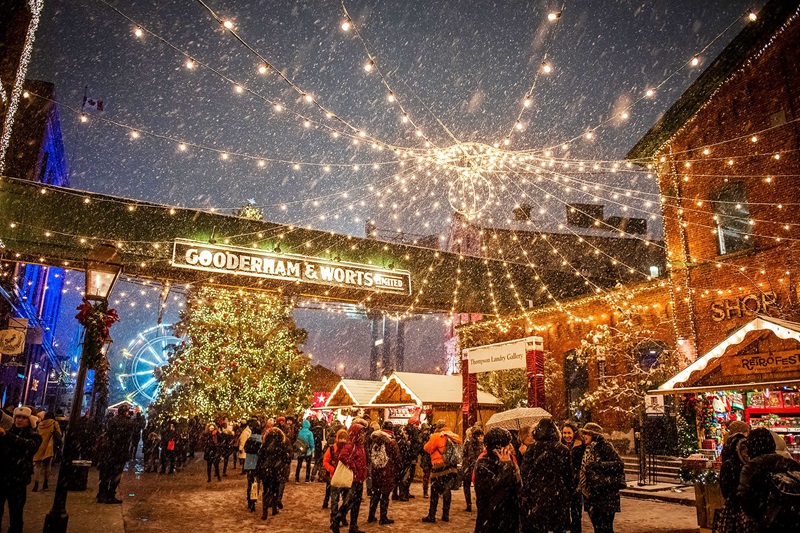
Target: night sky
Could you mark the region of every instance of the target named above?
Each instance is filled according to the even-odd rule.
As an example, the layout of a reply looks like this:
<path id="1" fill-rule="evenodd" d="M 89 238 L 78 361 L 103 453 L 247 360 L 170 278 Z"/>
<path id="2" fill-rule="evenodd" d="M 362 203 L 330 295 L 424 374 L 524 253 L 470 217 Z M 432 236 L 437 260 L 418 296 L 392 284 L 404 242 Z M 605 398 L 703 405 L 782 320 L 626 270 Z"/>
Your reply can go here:
<path id="1" fill-rule="evenodd" d="M 186 69 L 186 58 L 151 35 L 134 36 L 135 25 L 98 0 L 48 0 L 39 29 L 29 77 L 55 82 L 62 105 L 79 109 L 86 85 L 90 97 L 105 101 L 103 118 L 186 142 L 254 156 L 252 160 L 193 148 L 179 152 L 178 141 L 143 135 L 132 141 L 129 129 L 105 124 L 93 115 L 82 125 L 75 112 L 62 106 L 61 120 L 73 187 L 173 205 L 226 208 L 242 207 L 250 199 L 263 208 L 267 219 L 363 236 L 365 219 L 377 219 L 379 227 L 420 235 L 443 232 L 449 213 L 446 184 L 434 185 L 429 181 L 406 193 L 397 193 L 380 208 L 367 189 L 388 182 L 398 170 L 391 153 L 375 151 L 364 141 L 357 146 L 315 124 L 308 128 L 287 110 L 277 113 L 265 99 L 299 111 L 321 124 L 332 123 L 273 73 L 259 74 L 259 60 L 231 37 L 197 1 L 110 1 L 130 18 L 263 98 L 235 92 L 234 84 L 203 68 Z M 530 106 L 523 115 L 524 130 L 514 133 L 511 149 L 531 149 L 558 145 L 609 119 L 590 142 L 580 138 L 568 145 L 567 158 L 619 160 L 746 23 L 744 15 L 751 4 L 742 0 L 614 2 L 600 0 L 568 1 L 555 29 L 546 14 L 560 10 L 561 1 L 482 1 L 370 0 L 345 3 L 400 103 L 432 143 L 446 147 L 454 142 L 437 119 L 460 141 L 499 142 L 509 134 L 546 52 L 554 72 L 539 76 Z M 212 1 L 207 4 L 229 21 L 249 44 L 327 108 L 368 134 L 395 145 L 418 146 L 414 128 L 402 123 L 398 105 L 387 103 L 387 92 L 376 73 L 363 70 L 368 56 L 353 32 L 342 32 L 342 7 L 337 1 Z M 344 363 L 347 375 L 365 377 L 369 347 L 369 324 L 315 311 L 297 311 L 297 322 L 309 330 L 308 352 L 331 369 Z M 139 330 L 155 325 L 159 290 L 121 284 L 116 291 L 124 321 L 113 328 L 120 347 Z M 441 362 L 444 325 L 432 317 L 407 328 L 407 370 L 430 371 Z M 534 190 L 547 213 L 539 218 L 544 227 L 564 218 L 561 201 L 583 201 L 581 195 L 565 196 L 560 187 L 545 184 Z M 591 178 L 610 186 L 657 192 L 653 178 L 623 173 Z M 699 66 L 678 71 L 650 97 L 633 106 L 628 120 L 612 118 L 698 53 L 728 28 L 699 58 Z M 73 290 L 66 301 L 59 334 L 62 349 L 74 334 Z M 501 218 L 513 207 L 514 197 L 506 197 L 493 215 Z M 171 301 L 165 320 L 176 320 L 180 299 Z M 300 162 L 299 171 L 289 163 L 257 164 L 258 158 Z M 651 224 L 651 237 L 659 237 L 660 223 Z M 605 215 L 616 215 L 619 207 L 608 206 Z M 332 165 L 329 173 L 311 164 Z"/>

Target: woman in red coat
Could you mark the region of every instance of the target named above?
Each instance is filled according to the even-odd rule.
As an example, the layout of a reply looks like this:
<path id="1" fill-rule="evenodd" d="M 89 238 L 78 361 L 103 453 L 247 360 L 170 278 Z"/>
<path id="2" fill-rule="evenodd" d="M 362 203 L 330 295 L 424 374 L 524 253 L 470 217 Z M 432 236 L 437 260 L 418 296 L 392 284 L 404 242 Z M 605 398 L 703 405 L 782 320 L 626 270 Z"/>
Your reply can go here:
<path id="1" fill-rule="evenodd" d="M 354 533 L 360 532 L 357 523 L 363 496 L 363 486 L 368 473 L 367 469 L 366 454 L 364 446 L 364 426 L 353 422 L 348 431 L 349 439 L 339 455 L 339 462 L 351 469 L 353 473 L 353 483 L 339 511 L 340 520 L 331 524 L 332 533 L 339 533 L 339 522 L 344 521 L 348 512 L 350 513 L 349 532 Z"/>

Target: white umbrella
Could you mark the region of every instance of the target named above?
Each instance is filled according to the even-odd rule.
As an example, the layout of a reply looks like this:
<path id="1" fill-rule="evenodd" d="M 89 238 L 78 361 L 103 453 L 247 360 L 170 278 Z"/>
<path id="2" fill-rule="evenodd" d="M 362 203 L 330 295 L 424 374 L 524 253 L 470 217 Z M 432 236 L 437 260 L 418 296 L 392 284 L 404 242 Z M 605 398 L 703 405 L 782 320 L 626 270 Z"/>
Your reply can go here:
<path id="1" fill-rule="evenodd" d="M 487 429 L 494 427 L 498 427 L 509 430 L 518 430 L 524 426 L 529 426 L 534 427 L 542 418 L 552 418 L 552 415 L 542 408 L 536 407 L 534 408 L 517 408 L 497 413 L 491 416 L 486 424 Z"/>

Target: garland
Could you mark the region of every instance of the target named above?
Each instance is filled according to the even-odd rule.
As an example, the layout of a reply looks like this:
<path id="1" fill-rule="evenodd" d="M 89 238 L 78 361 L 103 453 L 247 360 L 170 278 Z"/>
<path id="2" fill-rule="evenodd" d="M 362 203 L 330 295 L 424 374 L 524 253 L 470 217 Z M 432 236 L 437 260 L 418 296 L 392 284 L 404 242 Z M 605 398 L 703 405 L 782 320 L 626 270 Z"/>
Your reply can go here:
<path id="1" fill-rule="evenodd" d="M 110 332 L 110 327 L 120 319 L 115 309 L 108 309 L 108 302 L 105 300 L 93 305 L 85 297 L 82 304 L 77 307 L 78 313 L 75 318 L 85 329 L 83 355 L 85 363 L 88 369 L 98 369 L 104 359 L 102 347 L 111 341 Z"/>
<path id="2" fill-rule="evenodd" d="M 719 484 L 719 471 L 713 469 L 709 470 L 693 470 L 683 467 L 679 470 L 678 477 L 682 482 L 689 483 L 712 484 Z"/>

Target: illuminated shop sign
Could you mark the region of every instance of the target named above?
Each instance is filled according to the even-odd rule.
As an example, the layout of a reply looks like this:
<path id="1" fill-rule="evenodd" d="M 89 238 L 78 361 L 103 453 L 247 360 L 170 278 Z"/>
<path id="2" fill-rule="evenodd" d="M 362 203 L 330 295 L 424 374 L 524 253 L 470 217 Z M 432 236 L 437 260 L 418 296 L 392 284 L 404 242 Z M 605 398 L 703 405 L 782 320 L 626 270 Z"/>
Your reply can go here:
<path id="1" fill-rule="evenodd" d="M 410 275 L 409 271 L 383 269 L 368 265 L 332 261 L 311 257 L 289 254 L 272 253 L 252 249 L 210 244 L 177 239 L 174 243 L 172 263 L 174 267 L 224 274 L 241 275 L 260 278 L 284 280 L 324 285 L 400 294 L 410 294 Z"/>
<path id="2" fill-rule="evenodd" d="M 758 294 L 750 294 L 743 296 L 711 302 L 711 318 L 717 322 L 728 320 L 734 318 L 753 317 L 759 314 L 767 314 L 771 308 L 778 307 L 778 297 L 776 293 L 771 291 Z"/>

